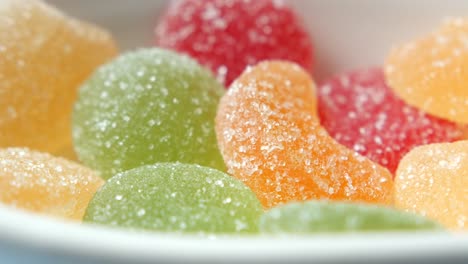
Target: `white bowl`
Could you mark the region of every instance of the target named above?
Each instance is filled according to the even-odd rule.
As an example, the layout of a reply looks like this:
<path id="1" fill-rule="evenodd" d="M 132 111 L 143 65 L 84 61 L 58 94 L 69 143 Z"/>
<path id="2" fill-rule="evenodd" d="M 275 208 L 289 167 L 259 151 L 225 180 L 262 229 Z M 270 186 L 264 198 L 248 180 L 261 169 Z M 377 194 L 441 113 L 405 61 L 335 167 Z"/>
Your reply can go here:
<path id="1" fill-rule="evenodd" d="M 269 237 L 265 236 L 249 237 L 210 237 L 182 236 L 144 232 L 135 232 L 64 222 L 7 208 L 0 207 L 0 263 L 37 263 L 41 264 L 58 263 L 107 263 L 111 264 L 124 263 L 277 263 L 386 263 L 390 264 L 401 263 L 417 263 L 426 264 L 446 262 L 452 264 L 465 264 L 468 257 L 468 234 L 428 233 L 375 233 L 348 235 L 324 235 L 305 237 Z"/>
<path id="2" fill-rule="evenodd" d="M 468 263 L 468 234 L 428 233 L 377 233 L 346 235 L 325 235 L 305 237 L 219 237 L 205 238 L 109 229 L 64 222 L 0 206 L 0 263 L 180 263 L 194 262 L 205 263 L 357 263 Z M 463 0 L 306 0 L 291 0 L 292 5 L 302 14 L 313 36 L 316 49 L 316 79 L 321 80 L 331 74 L 355 68 L 381 64 L 391 45 L 429 31 L 445 17 L 468 14 L 468 1 Z M 124 49 L 150 45 L 152 26 L 165 1 L 149 0 L 130 1 L 126 0 L 94 1 L 48 0 L 69 13 L 102 25 L 112 30 Z"/>

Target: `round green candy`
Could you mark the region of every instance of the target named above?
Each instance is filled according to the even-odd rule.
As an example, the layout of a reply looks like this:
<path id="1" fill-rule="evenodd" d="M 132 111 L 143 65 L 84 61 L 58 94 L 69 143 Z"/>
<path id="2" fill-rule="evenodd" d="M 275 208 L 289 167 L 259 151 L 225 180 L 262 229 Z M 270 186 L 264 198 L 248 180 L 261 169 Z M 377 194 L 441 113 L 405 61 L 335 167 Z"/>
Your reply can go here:
<path id="1" fill-rule="evenodd" d="M 84 164 L 98 171 L 104 179 L 123 171 L 156 162 L 178 162 L 199 164 L 225 171 L 225 166 L 217 144 L 214 127 L 214 121 L 219 101 L 225 90 L 216 80 L 209 70 L 204 69 L 194 60 L 167 50 L 153 48 L 140 50 L 125 54 L 98 69 L 81 87 L 78 99 L 75 105 L 72 119 L 74 146 L 79 158 Z"/>
<path id="2" fill-rule="evenodd" d="M 275 234 L 305 234 L 331 232 L 381 231 L 426 230 L 442 229 L 438 224 L 421 216 L 396 210 L 391 208 L 374 205 L 344 203 L 340 202 L 317 201 L 311 201 L 300 203 L 292 203 L 271 209 L 260 218 L 259 228 L 262 233 Z"/>
<path id="3" fill-rule="evenodd" d="M 147 165 L 118 174 L 107 181 L 105 185 L 99 190 L 91 201 L 87 209 L 84 220 L 86 222 L 133 229 L 139 229 L 168 232 L 193 233 L 253 233 L 258 231 L 258 220 L 263 212 L 261 204 L 253 192 L 240 181 L 224 173 L 217 170 L 197 165 L 174 163 L 160 163 L 153 165 Z"/>

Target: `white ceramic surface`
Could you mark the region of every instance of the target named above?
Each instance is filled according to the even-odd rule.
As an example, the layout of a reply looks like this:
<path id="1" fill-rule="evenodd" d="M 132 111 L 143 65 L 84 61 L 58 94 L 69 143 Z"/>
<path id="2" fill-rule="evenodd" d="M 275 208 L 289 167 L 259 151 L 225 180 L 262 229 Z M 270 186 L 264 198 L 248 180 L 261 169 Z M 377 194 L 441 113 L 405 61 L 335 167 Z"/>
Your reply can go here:
<path id="1" fill-rule="evenodd" d="M 349 235 L 323 235 L 311 237 L 214 237 L 208 238 L 152 233 L 123 231 L 64 222 L 6 208 L 0 207 L 0 263 L 102 263 L 106 264 L 135 263 L 275 263 L 384 263 L 392 264 L 405 263 L 436 264 L 434 263 L 459 264 L 466 263 L 468 256 L 468 234 L 428 233 L 377 233 Z"/>
<path id="2" fill-rule="evenodd" d="M 390 233 L 351 235 L 323 235 L 311 237 L 243 237 L 201 238 L 152 233 L 138 233 L 67 223 L 6 208 L 0 207 L 0 263 L 185 263 L 189 262 L 206 263 L 224 262 L 229 263 L 393 263 L 468 263 L 468 234 L 412 233 Z M 431 30 L 445 16 L 468 15 L 468 0 L 291 0 L 293 6 L 302 14 L 314 38 L 317 60 L 315 76 L 320 80 L 333 73 L 364 66 L 381 64 L 391 45 Z M 93 21 L 112 30 L 124 50 L 151 44 L 152 25 L 165 1 L 151 0 L 83 0 L 79 1 L 65 0 L 48 0 L 70 13 L 81 18 Z"/>

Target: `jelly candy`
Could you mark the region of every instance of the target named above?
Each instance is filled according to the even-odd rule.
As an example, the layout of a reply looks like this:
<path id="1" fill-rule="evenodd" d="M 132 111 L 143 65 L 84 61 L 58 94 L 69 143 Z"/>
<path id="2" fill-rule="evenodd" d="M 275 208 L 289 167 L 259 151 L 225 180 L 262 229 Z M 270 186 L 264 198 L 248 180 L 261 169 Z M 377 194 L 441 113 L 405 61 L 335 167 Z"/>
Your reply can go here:
<path id="1" fill-rule="evenodd" d="M 210 68 L 227 87 L 248 66 L 266 59 L 281 59 L 294 61 L 310 71 L 313 63 L 313 54 L 311 40 L 297 15 L 282 0 L 258 0 L 254 1 L 236 0 L 185 0 L 181 1 L 174 1 L 156 28 L 156 42 L 159 46 L 176 50 L 191 55 L 202 64 Z"/>
<path id="2" fill-rule="evenodd" d="M 365 201 L 386 204 L 392 203 L 393 182 L 391 174 L 385 169 L 334 141 L 319 124 L 315 111 L 315 106 L 310 98 L 315 96 L 314 86 L 307 74 L 297 65 L 287 62 L 267 61 L 245 71 L 232 85 L 230 89 L 221 100 L 216 120 L 216 127 L 218 142 L 229 172 L 246 183 L 258 196 L 264 207 L 271 207 L 288 201 L 324 198 L 339 200 Z"/>
<path id="3" fill-rule="evenodd" d="M 78 162 L 79 160 L 72 144 L 66 144 L 68 145 L 62 148 L 58 151 L 52 154 L 56 155 L 55 156 L 64 158 L 71 161 L 75 161 Z"/>
<path id="4" fill-rule="evenodd" d="M 331 136 L 339 142 L 385 167 L 394 173 L 401 158 L 414 147 L 431 143 L 456 141 L 463 138 L 463 130 L 458 126 L 450 122 L 434 117 L 408 105 L 394 95 L 391 89 L 386 85 L 383 72 L 378 67 L 335 76 L 323 84 L 319 89 L 319 112 L 321 123 Z"/>
<path id="5" fill-rule="evenodd" d="M 186 233 L 247 233 L 256 232 L 258 228 L 258 220 L 262 212 L 261 204 L 251 190 L 239 181 L 228 175 L 214 169 L 195 165 L 176 163 L 161 163 L 137 168 L 121 173 L 111 178 L 97 193 L 90 203 L 85 216 L 84 221 L 92 223 L 136 229 Z"/>
<path id="6" fill-rule="evenodd" d="M 387 58 L 385 70 L 388 83 L 403 100 L 433 115 L 460 123 L 468 123 L 468 47 L 467 43 L 468 35 L 468 18 L 454 18 L 448 20 L 436 31 L 427 36 L 401 46 L 393 50 Z"/>
<path id="7" fill-rule="evenodd" d="M 373 205 L 323 201 L 310 201 L 308 202 L 287 204 L 270 210 L 261 217 L 259 227 L 261 233 L 278 234 L 302 234 L 326 232 L 349 232 L 372 231 L 392 231 L 415 230 L 442 229 L 440 225 L 419 215 L 403 212 L 390 208 Z"/>
<path id="8" fill-rule="evenodd" d="M 214 120 L 218 103 L 225 90 L 209 72 L 187 57 L 165 50 L 155 48 L 141 50 L 123 55 L 114 61 L 102 67 L 81 87 L 73 116 L 73 134 L 76 152 L 83 163 L 100 172 L 102 177 L 108 178 L 119 172 L 157 162 L 176 162 L 193 163 L 224 170 L 224 164 L 217 145 L 214 127 Z"/>
<path id="9" fill-rule="evenodd" d="M 81 220 L 91 198 L 104 181 L 87 168 L 65 159 L 54 157 L 48 154 L 34 151 L 24 148 L 9 148 L 0 150 L 0 202 L 14 207 L 57 217 L 75 220 Z"/>
<path id="10" fill-rule="evenodd" d="M 1 2 L 0 7 L 0 138 L 0 147 L 24 146 L 44 151 L 54 152 L 71 143 L 70 116 L 78 87 L 99 64 L 103 63 L 116 54 L 116 47 L 110 35 L 106 32 L 91 25 L 75 20 L 64 15 L 55 9 L 38 0 L 7 0 Z"/>
<path id="11" fill-rule="evenodd" d="M 402 160 L 398 168 L 395 180 L 395 206 L 398 208 L 416 212 L 438 221 L 447 227 L 453 229 L 462 229 L 467 230 L 468 208 L 468 140 L 451 143 L 443 143 L 427 145 L 415 148 L 406 155 Z"/>

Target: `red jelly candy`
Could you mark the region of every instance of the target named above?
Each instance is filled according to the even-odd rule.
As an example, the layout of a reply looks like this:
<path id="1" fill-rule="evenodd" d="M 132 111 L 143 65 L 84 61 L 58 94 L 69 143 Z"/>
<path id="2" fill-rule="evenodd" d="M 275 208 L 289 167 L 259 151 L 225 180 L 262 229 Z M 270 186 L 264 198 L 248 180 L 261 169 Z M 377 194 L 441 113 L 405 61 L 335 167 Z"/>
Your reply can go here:
<path id="1" fill-rule="evenodd" d="M 455 141 L 463 138 L 462 128 L 455 124 L 429 115 L 405 103 L 394 95 L 392 91 L 385 82 L 383 71 L 379 67 L 336 76 L 330 79 L 319 88 L 319 114 L 322 124 L 337 141 L 387 168 L 394 173 L 402 156 L 417 146 L 433 143 Z"/>
<path id="2" fill-rule="evenodd" d="M 162 47 L 176 50 L 187 54 L 198 60 L 201 64 L 210 68 L 227 87 L 234 79 L 240 75 L 247 65 L 253 65 L 260 61 L 268 59 L 280 59 L 294 61 L 307 70 L 311 71 L 313 59 L 312 45 L 309 37 L 296 14 L 280 0 L 257 0 L 253 1 L 241 0 L 179 0 L 172 3 L 156 28 L 156 44 Z"/>

